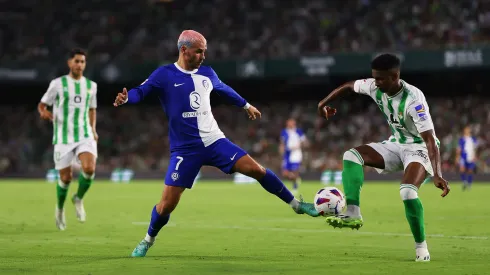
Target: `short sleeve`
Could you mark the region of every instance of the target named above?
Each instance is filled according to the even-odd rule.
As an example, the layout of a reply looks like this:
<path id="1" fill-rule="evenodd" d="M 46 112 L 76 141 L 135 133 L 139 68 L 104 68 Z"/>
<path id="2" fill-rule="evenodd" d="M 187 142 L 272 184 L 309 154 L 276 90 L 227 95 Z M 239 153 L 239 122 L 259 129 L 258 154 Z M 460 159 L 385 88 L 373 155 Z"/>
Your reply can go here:
<path id="1" fill-rule="evenodd" d="M 41 99 L 41 102 L 49 106 L 51 106 L 54 104 L 56 97 L 58 89 L 58 85 L 59 85 L 56 80 L 56 79 L 51 81 L 49 86 L 47 90 Z"/>
<path id="2" fill-rule="evenodd" d="M 92 94 L 90 100 L 89 107 L 93 109 L 97 108 L 97 84 L 93 82 Z"/>
<path id="3" fill-rule="evenodd" d="M 354 91 L 359 94 L 370 95 L 372 91 L 376 90 L 375 80 L 372 78 L 367 78 L 369 79 L 364 79 L 356 80 L 354 83 Z"/>
<path id="4" fill-rule="evenodd" d="M 408 108 L 408 113 L 412 119 L 416 127 L 418 132 L 421 133 L 430 130 L 434 130 L 434 125 L 428 110 L 427 104 L 418 100 L 416 100 L 411 103 Z"/>

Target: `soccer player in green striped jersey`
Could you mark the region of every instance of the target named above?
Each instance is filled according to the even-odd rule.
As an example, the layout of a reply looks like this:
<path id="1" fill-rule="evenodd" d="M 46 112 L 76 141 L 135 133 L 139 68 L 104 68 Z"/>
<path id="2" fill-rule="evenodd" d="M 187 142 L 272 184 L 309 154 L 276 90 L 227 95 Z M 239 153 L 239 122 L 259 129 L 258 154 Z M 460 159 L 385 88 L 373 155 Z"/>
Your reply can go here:
<path id="1" fill-rule="evenodd" d="M 73 195 L 72 200 L 75 207 L 77 217 L 80 222 L 85 222 L 86 215 L 83 203 L 84 196 L 93 182 L 97 155 L 97 143 L 98 137 L 96 130 L 97 84 L 82 75 L 86 66 L 86 53 L 80 49 L 75 49 L 70 52 L 68 60 L 69 74 L 53 79 L 37 107 L 41 118 L 52 121 L 54 130 L 53 134 L 54 156 L 55 168 L 59 171 L 60 177 L 57 186 L 57 202 L 55 212 L 56 224 L 59 230 L 65 230 L 66 224 L 64 209 L 64 203 L 67 196 L 69 184 L 72 180 L 72 162 L 76 159 L 81 165 L 81 170 L 78 180 L 79 184 L 77 192 Z M 52 106 L 52 113 L 48 110 L 47 106 Z"/>
<path id="2" fill-rule="evenodd" d="M 353 92 L 359 94 L 370 96 L 377 104 L 387 121 L 392 133 L 388 140 L 359 146 L 346 151 L 343 156 L 343 169 L 342 180 L 347 202 L 347 208 L 346 213 L 337 216 L 327 217 L 327 223 L 335 227 L 359 229 L 363 224 L 360 208 L 360 195 L 364 177 L 363 166 L 373 167 L 380 173 L 387 173 L 399 171 L 405 171 L 400 186 L 400 195 L 405 207 L 405 214 L 415 241 L 416 255 L 416 261 L 431 261 L 425 236 L 423 207 L 417 192 L 427 177 L 433 177 L 434 185 L 444 191 L 441 196 L 445 197 L 450 191 L 448 182 L 442 177 L 439 144 L 424 94 L 416 87 L 400 79 L 400 59 L 394 55 L 388 54 L 381 54 L 371 62 L 372 78 L 359 80 L 346 83 L 333 91 L 317 105 L 319 114 L 327 119 L 336 114 L 336 109 L 329 106 L 337 97 Z"/>

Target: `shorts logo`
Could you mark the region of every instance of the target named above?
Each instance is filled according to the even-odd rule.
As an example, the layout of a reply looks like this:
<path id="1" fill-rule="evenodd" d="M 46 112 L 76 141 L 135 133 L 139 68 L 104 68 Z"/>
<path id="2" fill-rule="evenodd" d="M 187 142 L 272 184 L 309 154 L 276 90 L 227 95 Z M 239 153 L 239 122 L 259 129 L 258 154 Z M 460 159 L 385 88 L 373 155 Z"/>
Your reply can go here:
<path id="1" fill-rule="evenodd" d="M 413 155 L 411 156 L 417 156 L 423 159 L 424 161 L 424 163 L 428 163 L 429 160 L 428 157 L 423 150 L 417 150 L 411 154 Z"/>
<path id="2" fill-rule="evenodd" d="M 54 155 L 56 161 L 60 161 L 61 159 L 61 153 L 59 152 L 55 152 Z"/>
<path id="3" fill-rule="evenodd" d="M 194 91 L 189 95 L 190 101 L 190 107 L 194 110 L 196 110 L 200 108 L 201 104 L 201 98 L 200 94 Z"/>
<path id="4" fill-rule="evenodd" d="M 172 180 L 175 181 L 178 179 L 179 179 L 179 173 L 177 172 L 173 172 L 171 175 Z"/>

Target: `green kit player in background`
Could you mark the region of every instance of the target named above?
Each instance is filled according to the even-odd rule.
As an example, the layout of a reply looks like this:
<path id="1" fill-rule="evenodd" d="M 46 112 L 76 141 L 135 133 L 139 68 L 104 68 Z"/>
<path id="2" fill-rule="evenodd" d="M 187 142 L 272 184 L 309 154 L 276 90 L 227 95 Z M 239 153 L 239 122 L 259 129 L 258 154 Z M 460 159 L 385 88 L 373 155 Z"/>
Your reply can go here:
<path id="1" fill-rule="evenodd" d="M 404 204 L 406 217 L 415 240 L 416 256 L 416 261 L 430 261 L 430 257 L 425 236 L 423 207 L 418 195 L 418 190 L 426 178 L 432 176 L 435 186 L 443 191 L 441 196 L 445 197 L 450 191 L 448 183 L 442 176 L 440 154 L 433 124 L 424 94 L 417 88 L 400 79 L 400 60 L 395 55 L 383 54 L 375 58 L 371 64 L 373 78 L 359 80 L 346 83 L 336 89 L 318 104 L 318 114 L 327 119 L 336 114 L 336 110 L 328 105 L 338 97 L 352 92 L 370 96 L 376 103 L 384 115 L 390 127 L 392 134 L 388 140 L 382 142 L 363 145 L 346 151 L 343 156 L 343 169 L 342 180 L 347 202 L 347 212 L 338 216 L 327 217 L 327 222 L 334 227 L 358 229 L 364 225 L 360 210 L 360 194 L 364 179 L 363 166 L 373 167 L 380 173 L 387 173 L 399 171 L 405 171 L 400 186 L 400 194 Z"/>
<path id="2" fill-rule="evenodd" d="M 57 201 L 55 213 L 56 226 L 61 230 L 66 230 L 66 223 L 64 211 L 64 203 L 67 196 L 69 184 L 72 180 L 72 163 L 75 158 L 81 165 L 78 190 L 72 197 L 72 201 L 75 207 L 77 217 L 80 222 L 85 222 L 86 215 L 82 199 L 93 182 L 97 155 L 96 111 L 97 103 L 96 97 L 97 89 L 97 84 L 82 75 L 86 66 L 86 53 L 79 49 L 75 49 L 70 52 L 68 60 L 69 74 L 53 79 L 37 107 L 41 118 L 52 121 L 54 130 L 53 137 L 55 168 L 59 171 L 60 177 L 57 186 Z M 48 111 L 47 106 L 52 106 L 52 112 Z"/>

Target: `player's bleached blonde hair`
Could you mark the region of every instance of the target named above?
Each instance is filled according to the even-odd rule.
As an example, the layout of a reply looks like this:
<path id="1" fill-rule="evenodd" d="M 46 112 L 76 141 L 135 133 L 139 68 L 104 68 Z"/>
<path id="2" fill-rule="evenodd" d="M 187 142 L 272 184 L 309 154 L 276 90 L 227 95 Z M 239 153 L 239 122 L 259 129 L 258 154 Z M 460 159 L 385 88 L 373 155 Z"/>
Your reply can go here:
<path id="1" fill-rule="evenodd" d="M 179 52 L 181 48 L 183 46 L 189 47 L 187 48 L 192 47 L 193 44 L 197 42 L 202 42 L 206 43 L 206 40 L 204 36 L 198 32 L 193 30 L 184 30 L 180 35 L 177 44 Z"/>

